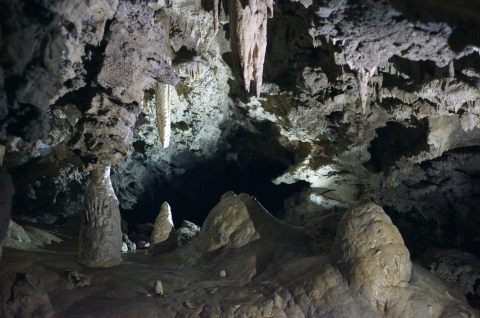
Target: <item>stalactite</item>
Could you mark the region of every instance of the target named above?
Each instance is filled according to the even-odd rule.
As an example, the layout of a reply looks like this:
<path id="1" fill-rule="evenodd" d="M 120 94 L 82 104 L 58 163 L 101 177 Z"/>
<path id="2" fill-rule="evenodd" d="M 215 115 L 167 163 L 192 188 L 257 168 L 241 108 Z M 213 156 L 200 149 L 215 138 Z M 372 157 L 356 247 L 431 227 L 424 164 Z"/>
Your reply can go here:
<path id="1" fill-rule="evenodd" d="M 220 11 L 220 7 L 221 1 L 219 0 L 213 0 L 213 11 L 214 27 L 214 31 L 218 33 L 219 27 Z"/>
<path id="2" fill-rule="evenodd" d="M 454 61 L 452 61 L 454 60 L 450 61 L 449 66 L 448 64 L 449 76 L 451 78 L 455 78 L 455 70 Z"/>
<path id="3" fill-rule="evenodd" d="M 121 228 L 121 220 L 118 200 L 113 189 L 110 177 L 110 166 L 104 166 L 91 171 L 90 175 L 90 179 L 87 185 L 85 193 L 86 209 L 82 219 L 79 242 L 79 257 L 82 262 L 88 266 L 95 267 L 108 267 L 116 265 L 121 262 L 121 249 L 122 245 Z"/>
<path id="4" fill-rule="evenodd" d="M 242 4 L 246 1 L 238 0 L 229 0 L 229 16 L 231 35 L 231 43 L 234 59 L 239 63 L 242 70 L 245 89 L 250 93 L 251 83 L 254 82 L 255 95 L 259 96 L 261 91 L 263 74 L 263 68 L 265 57 L 267 42 L 267 20 L 273 16 L 273 0 L 249 0 L 247 6 Z"/>
<path id="5" fill-rule="evenodd" d="M 163 148 L 168 148 L 171 134 L 171 125 L 170 102 L 172 86 L 166 84 L 160 83 L 156 83 L 155 88 L 156 117 L 159 135 Z"/>
<path id="6" fill-rule="evenodd" d="M 357 80 L 359 91 L 360 102 L 362 109 L 363 114 L 367 113 L 366 112 L 368 95 L 368 87 L 370 80 L 375 72 L 376 68 L 371 69 L 373 70 L 368 70 L 362 69 L 358 70 L 357 75 Z"/>
<path id="7" fill-rule="evenodd" d="M 229 0 L 228 10 L 231 35 L 230 40 L 235 63 L 240 66 L 246 91 L 250 92 L 252 82 L 254 82 L 255 95 L 259 96 L 261 91 L 263 74 L 263 68 L 265 57 L 267 42 L 267 19 L 273 17 L 273 0 Z M 219 27 L 220 2 L 217 0 L 213 0 L 214 20 L 214 28 L 216 32 Z"/>
<path id="8" fill-rule="evenodd" d="M 174 68 L 178 76 L 188 79 L 189 81 L 193 81 L 202 76 L 208 69 L 208 65 L 200 56 L 196 56 L 190 61 L 186 62 L 175 65 Z"/>

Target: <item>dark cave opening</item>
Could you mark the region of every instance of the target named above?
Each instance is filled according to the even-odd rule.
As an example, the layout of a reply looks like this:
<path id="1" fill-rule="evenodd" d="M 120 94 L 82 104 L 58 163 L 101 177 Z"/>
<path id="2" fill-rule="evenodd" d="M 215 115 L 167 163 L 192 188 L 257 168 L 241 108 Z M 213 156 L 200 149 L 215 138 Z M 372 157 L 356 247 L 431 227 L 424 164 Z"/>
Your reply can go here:
<path id="1" fill-rule="evenodd" d="M 387 122 L 386 126 L 381 128 L 376 129 L 376 138 L 372 141 L 368 150 L 371 155 L 370 160 L 363 164 L 367 169 L 377 173 L 386 170 L 395 164 L 396 161 L 403 157 L 410 157 L 422 151 L 430 149 L 427 141 L 428 135 L 428 119 L 424 118 L 419 120 L 412 118 L 408 127 L 398 122 Z"/>
<path id="2" fill-rule="evenodd" d="M 477 163 L 480 146 L 469 146 L 455 149 L 446 152 L 439 158 L 423 162 L 417 166 L 422 172 L 421 181 L 403 181 L 400 187 L 405 186 L 407 191 L 398 190 L 392 194 L 398 197 L 396 205 L 386 203 L 380 199 L 377 203 L 383 206 L 385 210 L 400 231 L 413 259 L 423 255 L 428 249 L 435 248 L 454 249 L 480 256 L 480 237 L 478 233 L 480 197 L 480 172 Z M 405 207 L 409 202 L 415 202 L 408 211 Z M 381 192 L 380 196 L 389 196 Z"/>
<path id="3" fill-rule="evenodd" d="M 307 184 L 303 182 L 276 185 L 271 181 L 287 169 L 295 160 L 295 154 L 284 149 L 276 139 L 277 133 L 271 124 L 258 124 L 256 132 L 251 132 L 241 129 L 226 139 L 231 145 L 211 159 L 196 162 L 183 173 L 163 182 L 157 179 L 153 184 L 149 186 L 149 191 L 139 198 L 137 205 L 131 210 L 122 210 L 122 216 L 129 225 L 129 231 L 134 230 L 136 224 L 153 223 L 160 209 L 161 204 L 166 201 L 170 204 L 175 226 L 179 226 L 184 219 L 201 226 L 204 220 L 212 208 L 219 202 L 221 195 L 228 191 L 232 191 L 238 194 L 243 192 L 253 196 L 272 214 L 278 217 L 282 217 L 284 212 L 283 203 L 288 197 L 304 188 Z"/>
<path id="4" fill-rule="evenodd" d="M 263 206 L 273 215 L 282 216 L 283 210 L 283 201 L 291 195 L 304 187 L 303 183 L 275 185 L 270 181 L 284 170 L 284 166 L 260 159 L 241 165 L 221 157 L 216 158 L 202 163 L 185 173 L 174 178 L 168 183 L 154 185 L 156 195 L 152 197 L 148 195 L 143 196 L 133 210 L 123 211 L 122 216 L 129 225 L 129 230 L 134 229 L 134 224 L 153 223 L 160 209 L 161 202 L 166 201 L 170 204 L 175 225 L 179 226 L 183 220 L 189 220 L 200 226 L 211 209 L 217 204 L 222 194 L 228 191 L 232 191 L 238 194 L 244 192 L 256 197 Z"/>

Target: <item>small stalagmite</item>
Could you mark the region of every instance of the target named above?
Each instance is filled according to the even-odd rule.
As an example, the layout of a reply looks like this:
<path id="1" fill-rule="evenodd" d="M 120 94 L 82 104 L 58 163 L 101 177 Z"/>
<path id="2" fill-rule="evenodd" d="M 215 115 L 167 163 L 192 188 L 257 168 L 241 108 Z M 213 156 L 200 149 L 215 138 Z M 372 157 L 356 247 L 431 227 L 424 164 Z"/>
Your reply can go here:
<path id="1" fill-rule="evenodd" d="M 113 189 L 110 177 L 110 166 L 105 166 L 90 171 L 90 178 L 85 191 L 86 209 L 82 220 L 79 241 L 79 257 L 81 262 L 88 266 L 95 267 L 109 267 L 117 265 L 121 262 L 122 240 L 121 223 L 121 219 L 118 200 Z"/>
<path id="2" fill-rule="evenodd" d="M 154 283 L 154 289 L 157 296 L 163 296 L 164 294 L 163 285 L 161 281 L 160 280 L 156 280 Z"/>
<path id="3" fill-rule="evenodd" d="M 159 135 L 163 148 L 167 148 L 169 145 L 171 133 L 171 125 L 170 102 L 172 86 L 168 84 L 156 83 L 155 88 L 155 97 L 156 113 L 157 127 Z"/>
<path id="4" fill-rule="evenodd" d="M 155 221 L 154 227 L 151 238 L 151 244 L 158 244 L 164 242 L 168 239 L 173 228 L 174 228 L 172 216 L 171 209 L 167 202 L 163 202 L 159 213 Z"/>

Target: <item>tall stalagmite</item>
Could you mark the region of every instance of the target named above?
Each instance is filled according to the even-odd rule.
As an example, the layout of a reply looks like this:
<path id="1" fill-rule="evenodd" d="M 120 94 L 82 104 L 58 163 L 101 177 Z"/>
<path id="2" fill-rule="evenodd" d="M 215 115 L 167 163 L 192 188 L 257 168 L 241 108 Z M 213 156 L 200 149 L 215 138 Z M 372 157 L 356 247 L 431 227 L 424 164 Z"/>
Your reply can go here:
<path id="1" fill-rule="evenodd" d="M 241 0 L 229 0 L 229 19 L 231 34 L 231 45 L 235 63 L 241 67 L 245 88 L 249 93 L 253 82 L 255 93 L 258 97 L 262 86 L 263 68 L 265 57 L 267 42 L 267 19 L 273 17 L 273 0 L 251 0 L 247 1 Z M 219 11 L 218 0 L 214 0 L 214 28 L 218 31 L 219 23 Z"/>
<path id="2" fill-rule="evenodd" d="M 90 171 L 90 179 L 87 185 L 85 193 L 86 207 L 85 213 L 82 219 L 79 243 L 79 256 L 81 261 L 88 266 L 95 267 L 108 267 L 118 265 L 121 261 L 121 249 L 122 245 L 121 230 L 121 220 L 118 201 L 111 183 L 110 174 L 110 166 L 104 166 Z"/>

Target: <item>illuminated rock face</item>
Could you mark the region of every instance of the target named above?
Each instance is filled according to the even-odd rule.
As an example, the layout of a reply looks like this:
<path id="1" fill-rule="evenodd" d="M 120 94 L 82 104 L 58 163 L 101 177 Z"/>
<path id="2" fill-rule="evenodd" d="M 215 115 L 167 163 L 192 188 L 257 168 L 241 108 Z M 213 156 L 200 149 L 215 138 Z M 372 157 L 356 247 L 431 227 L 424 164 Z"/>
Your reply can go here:
<path id="1" fill-rule="evenodd" d="M 91 171 L 85 194 L 86 196 L 86 208 L 82 219 L 79 240 L 79 257 L 82 263 L 88 266 L 95 267 L 109 267 L 117 265 L 121 262 L 122 239 L 121 234 L 121 222 L 118 201 L 113 189 L 110 178 L 110 166 L 104 166 Z"/>

